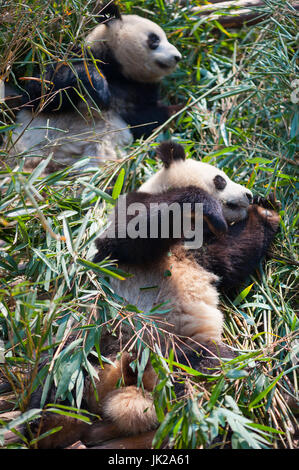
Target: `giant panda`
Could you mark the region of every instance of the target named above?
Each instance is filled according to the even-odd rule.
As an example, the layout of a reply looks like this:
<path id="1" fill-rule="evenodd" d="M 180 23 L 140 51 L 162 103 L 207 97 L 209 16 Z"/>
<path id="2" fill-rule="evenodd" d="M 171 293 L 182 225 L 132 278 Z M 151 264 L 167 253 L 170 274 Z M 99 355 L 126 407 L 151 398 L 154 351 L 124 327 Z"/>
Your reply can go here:
<path id="1" fill-rule="evenodd" d="M 216 367 L 219 357 L 230 358 L 232 353 L 221 341 L 223 317 L 218 304 L 219 292 L 230 293 L 231 289 L 237 290 L 258 265 L 267 252 L 279 225 L 279 215 L 274 211 L 273 201 L 257 200 L 247 188 L 233 182 L 226 174 L 215 167 L 190 159 L 186 159 L 183 147 L 173 142 L 165 142 L 159 146 L 157 152 L 163 163 L 163 168 L 150 178 L 136 191 L 126 195 L 128 205 L 134 202 L 143 203 L 146 208 L 158 201 L 170 205 L 175 201 L 180 204 L 189 203 L 193 205 L 197 202 L 203 204 L 204 232 L 204 245 L 196 250 L 186 247 L 183 238 L 174 236 L 174 232 L 170 229 L 168 238 L 130 238 L 127 234 L 122 238 L 116 234 L 116 238 L 109 238 L 109 228 L 96 240 L 97 252 L 93 261 L 100 262 L 108 256 L 119 261 L 118 267 L 133 275 L 124 281 L 110 280 L 111 286 L 118 295 L 124 298 L 124 305 L 135 304 L 146 316 L 155 305 L 168 302 L 168 310 L 159 316 L 157 311 L 153 313 L 157 330 L 151 329 L 142 336 L 145 344 L 159 344 L 163 354 L 167 355 L 171 347 L 174 351 L 176 361 L 204 371 Z M 103 331 L 100 348 L 102 353 L 112 361 L 103 368 L 97 366 L 98 374 L 95 383 L 99 399 L 95 398 L 93 382 L 87 377 L 85 382 L 84 401 L 86 409 L 101 416 L 103 421 L 90 426 L 78 420 L 45 414 L 43 425 L 38 427 L 41 434 L 54 427 L 63 426 L 63 430 L 40 441 L 40 447 L 63 447 L 79 439 L 90 445 L 120 436 L 139 434 L 156 429 L 158 424 L 151 393 L 157 382 L 157 377 L 149 360 L 144 370 L 142 382 L 138 388 L 138 371 L 132 369 L 131 364 L 139 356 L 123 346 L 129 343 L 132 330 L 127 329 L 120 320 L 112 335 Z M 42 389 L 33 395 L 31 407 L 38 408 Z M 111 219 L 118 223 L 117 205 Z M 128 216 L 124 222 L 126 227 L 132 218 Z M 145 217 L 148 222 L 147 211 Z"/>
<path id="2" fill-rule="evenodd" d="M 98 252 L 93 261 L 98 262 L 109 256 L 113 259 L 117 259 L 119 268 L 133 275 L 124 282 L 114 279 L 110 281 L 116 292 L 130 304 L 134 304 L 147 313 L 157 304 L 170 301 L 169 305 L 170 311 L 163 314 L 163 320 L 170 325 L 166 328 L 173 334 L 187 338 L 188 343 L 208 344 L 212 342 L 221 343 L 223 316 L 218 307 L 218 285 L 227 290 L 238 287 L 254 270 L 265 253 L 278 226 L 279 218 L 267 209 L 252 205 L 253 199 L 252 192 L 245 187 L 234 182 L 222 171 L 211 165 L 191 159 L 186 159 L 183 147 L 170 141 L 160 145 L 157 152 L 163 163 L 163 168 L 142 184 L 138 191 L 128 194 L 126 204 L 141 203 L 148 209 L 152 204 L 163 203 L 169 206 L 175 201 L 181 204 L 198 202 L 203 204 L 204 236 L 206 244 L 198 249 L 187 249 L 181 238 L 174 236 L 174 231 L 170 227 L 168 239 L 159 234 L 154 238 L 131 238 L 122 228 L 116 227 L 119 222 L 118 205 L 114 211 L 115 224 L 110 238 L 109 228 L 96 242 Z M 120 222 L 128 226 L 133 217 L 128 215 Z M 150 211 L 146 210 L 144 216 L 148 225 L 151 221 Z M 165 216 L 170 218 L 170 214 L 161 212 L 158 225 Z M 144 290 L 144 287 L 157 286 L 156 289 Z"/>
<path id="3" fill-rule="evenodd" d="M 101 160 L 111 160 L 122 154 L 121 150 L 137 138 L 149 136 L 153 129 L 165 122 L 176 109 L 176 105 L 167 107 L 159 102 L 159 86 L 161 79 L 172 72 L 182 57 L 177 48 L 168 42 L 165 32 L 156 24 L 150 20 L 136 15 L 121 15 L 119 8 L 111 1 L 102 8 L 98 16 L 99 24 L 86 37 L 84 47 L 84 57 L 80 47 L 72 49 L 72 57 L 67 64 L 61 61 L 48 66 L 43 77 L 38 76 L 26 82 L 24 101 L 16 121 L 17 126 L 13 134 L 13 143 L 12 154 L 34 155 L 26 159 L 25 169 L 35 166 L 39 160 L 33 156 L 54 153 L 47 171 L 58 169 L 63 165 L 70 165 L 83 156 L 90 157 L 86 166 L 97 166 Z"/>

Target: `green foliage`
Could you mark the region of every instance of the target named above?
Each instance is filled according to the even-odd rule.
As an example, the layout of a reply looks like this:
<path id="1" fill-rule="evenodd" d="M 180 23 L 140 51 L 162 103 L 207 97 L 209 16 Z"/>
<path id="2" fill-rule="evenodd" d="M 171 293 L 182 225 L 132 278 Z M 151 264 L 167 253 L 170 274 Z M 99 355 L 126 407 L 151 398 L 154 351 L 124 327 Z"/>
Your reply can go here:
<path id="1" fill-rule="evenodd" d="M 51 156 L 45 160 L 30 174 L 23 171 L 23 158 L 14 167 L 8 154 L 9 142 L 3 145 L 0 154 L 3 163 L 0 176 L 0 338 L 5 341 L 6 360 L 0 371 L 12 385 L 15 395 L 15 405 L 22 413 L 16 420 L 1 423 L 0 440 L 5 430 L 10 430 L 39 416 L 41 409 L 26 411 L 30 396 L 39 384 L 44 384 L 43 401 L 52 382 L 58 383 L 57 398 L 70 399 L 71 409 L 52 407 L 53 412 L 76 414 L 79 419 L 88 419 L 80 411 L 83 389 L 83 372 L 87 372 L 93 380 L 96 373 L 87 356 L 91 353 L 104 362 L 99 346 L 102 324 L 128 320 L 120 300 L 110 287 L 106 276 L 126 278 L 111 259 L 95 266 L 91 261 L 94 251 L 93 242 L 103 228 L 107 213 L 121 192 L 137 188 L 159 165 L 153 157 L 157 142 L 170 137 L 184 144 L 188 155 L 216 165 L 238 181 L 264 196 L 273 191 L 281 202 L 281 230 L 276 240 L 271 259 L 264 264 L 234 300 L 222 298 L 222 308 L 226 315 L 224 341 L 240 354 L 237 358 L 221 365 L 214 374 L 203 374 L 178 364 L 179 379 L 187 384 L 188 399 L 176 398 L 171 378 L 176 364 L 172 355 L 166 360 L 157 348 L 150 353 L 159 381 L 154 394 L 157 414 L 161 424 L 153 444 L 159 448 L 167 435 L 175 448 L 215 447 L 252 448 L 295 448 L 294 428 L 298 411 L 298 384 L 296 355 L 298 351 L 298 320 L 295 313 L 295 300 L 298 262 L 295 229 L 298 222 L 296 159 L 299 123 L 298 104 L 292 102 L 293 80 L 298 76 L 297 23 L 291 4 L 275 0 L 268 0 L 262 9 L 272 13 L 270 17 L 254 27 L 244 27 L 239 31 L 227 31 L 216 22 L 203 19 L 191 7 L 194 2 L 145 1 L 141 2 L 121 2 L 122 11 L 143 15 L 159 23 L 184 56 L 179 68 L 162 84 L 165 101 L 186 105 L 176 117 L 157 130 L 148 140 L 135 143 L 124 161 L 108 164 L 95 173 L 82 169 L 83 160 L 68 168 L 44 177 L 43 171 Z M 19 76 L 31 76 L 34 65 L 39 65 L 42 73 L 46 64 L 53 59 L 70 60 L 69 49 L 74 42 L 80 42 L 95 22 L 91 13 L 94 3 L 69 0 L 60 1 L 5 1 L 0 12 L 1 77 L 14 83 Z M 133 306 L 128 306 L 126 312 L 134 315 L 137 331 L 151 321 Z M 0 132 L 10 132 L 14 125 L 13 117 L 5 109 Z M 137 376 L 140 382 L 149 351 L 144 349 Z M 36 442 L 24 439 L 22 446 L 34 446 Z M 50 359 L 43 365 L 45 353 Z M 67 346 L 71 334 L 75 339 Z"/>

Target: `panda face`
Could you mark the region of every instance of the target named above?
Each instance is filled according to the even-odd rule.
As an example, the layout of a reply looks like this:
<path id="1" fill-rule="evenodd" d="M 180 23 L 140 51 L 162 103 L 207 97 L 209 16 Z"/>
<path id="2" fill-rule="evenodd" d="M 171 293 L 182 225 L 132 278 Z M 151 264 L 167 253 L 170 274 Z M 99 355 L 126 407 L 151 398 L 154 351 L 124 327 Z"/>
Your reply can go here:
<path id="1" fill-rule="evenodd" d="M 128 78 L 141 82 L 147 82 L 151 83 L 159 81 L 165 76 L 172 72 L 181 58 L 181 55 L 175 47 L 168 42 L 165 32 L 156 24 L 149 20 L 135 15 L 125 15 L 121 17 L 123 18 L 110 21 L 105 25 L 100 25 L 91 32 L 87 39 L 87 44 L 91 46 L 95 52 L 97 47 L 103 47 L 103 41 L 111 50 L 116 60 L 122 67 L 123 74 Z"/>
<path id="2" fill-rule="evenodd" d="M 197 186 L 204 190 L 223 203 L 223 214 L 228 223 L 236 222 L 243 219 L 247 216 L 247 210 L 249 205 L 252 201 L 252 194 L 250 190 L 232 181 L 224 172 L 209 164 L 189 159 L 188 160 L 180 159 L 174 161 L 168 166 L 159 171 L 145 183 L 141 186 L 139 190 L 151 193 L 156 193 L 164 191 L 170 188 L 178 187 Z"/>

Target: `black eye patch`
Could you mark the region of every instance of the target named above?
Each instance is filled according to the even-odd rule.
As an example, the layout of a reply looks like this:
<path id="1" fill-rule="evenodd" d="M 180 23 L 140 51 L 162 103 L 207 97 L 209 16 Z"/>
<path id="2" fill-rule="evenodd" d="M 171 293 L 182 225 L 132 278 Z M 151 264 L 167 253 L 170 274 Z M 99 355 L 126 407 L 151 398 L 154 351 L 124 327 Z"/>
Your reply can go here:
<path id="1" fill-rule="evenodd" d="M 159 44 L 160 44 L 160 40 L 159 35 L 158 37 L 155 33 L 151 33 L 148 35 L 148 39 L 147 41 L 149 48 L 153 50 L 157 48 L 158 48 Z"/>
<path id="2" fill-rule="evenodd" d="M 214 181 L 215 188 L 218 190 L 222 190 L 226 187 L 227 183 L 225 179 L 220 175 L 216 175 L 213 181 Z"/>

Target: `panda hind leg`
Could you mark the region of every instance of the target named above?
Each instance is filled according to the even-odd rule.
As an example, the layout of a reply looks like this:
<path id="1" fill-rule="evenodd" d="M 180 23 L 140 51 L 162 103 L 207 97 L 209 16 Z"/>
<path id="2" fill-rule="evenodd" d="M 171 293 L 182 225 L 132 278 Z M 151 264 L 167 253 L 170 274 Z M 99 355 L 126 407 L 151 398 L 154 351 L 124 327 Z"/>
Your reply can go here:
<path id="1" fill-rule="evenodd" d="M 155 429 L 157 427 L 158 423 L 153 401 L 151 394 L 147 391 L 137 387 L 138 386 L 127 386 L 111 391 L 106 397 L 103 404 L 103 418 L 114 424 L 119 431 L 120 435 L 126 435 L 137 434 Z"/>
<path id="2" fill-rule="evenodd" d="M 44 412 L 40 420 L 37 420 L 36 423 L 32 423 L 30 427 L 32 437 L 38 438 L 45 433 L 49 434 L 38 439 L 32 447 L 36 447 L 39 449 L 60 449 L 72 444 L 80 439 L 90 426 L 90 424 L 76 418 L 72 418 L 51 412 Z M 50 433 L 51 429 L 53 433 Z"/>
<path id="3" fill-rule="evenodd" d="M 114 430 L 111 426 L 111 432 L 122 436 L 137 434 L 152 430 L 156 428 L 158 423 L 151 393 L 157 382 L 157 376 L 149 360 L 143 372 L 142 383 L 142 387 L 137 387 L 137 372 L 134 378 L 129 364 L 132 360 L 128 353 L 124 353 L 121 366 L 122 375 L 125 386 L 118 388 L 113 387 L 105 396 L 101 404 L 101 415 L 103 420 L 116 427 Z"/>

